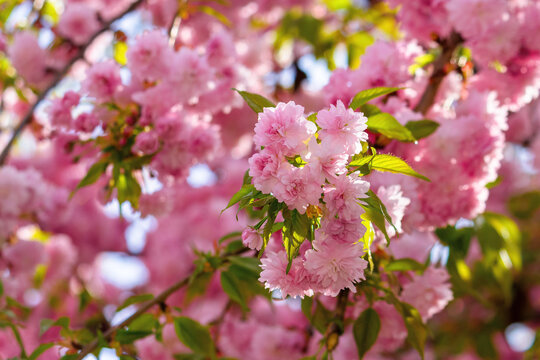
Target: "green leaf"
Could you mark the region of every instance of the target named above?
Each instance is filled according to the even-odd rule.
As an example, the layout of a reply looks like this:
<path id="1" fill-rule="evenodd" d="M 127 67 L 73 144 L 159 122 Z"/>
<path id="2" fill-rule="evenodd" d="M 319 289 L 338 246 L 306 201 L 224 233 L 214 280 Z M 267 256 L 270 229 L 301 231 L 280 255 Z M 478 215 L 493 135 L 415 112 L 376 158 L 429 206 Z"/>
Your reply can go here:
<path id="1" fill-rule="evenodd" d="M 256 191 L 255 187 L 251 184 L 244 184 L 238 192 L 233 195 L 228 204 L 226 208 L 221 211 L 222 213 L 226 210 L 242 200 L 246 198 L 248 198 Z"/>
<path id="2" fill-rule="evenodd" d="M 193 279 L 188 285 L 184 301 L 185 304 L 189 304 L 195 297 L 202 295 L 205 293 L 213 277 L 214 272 L 203 272 Z"/>
<path id="3" fill-rule="evenodd" d="M 235 270 L 237 266 L 243 274 L 248 274 L 252 277 L 258 278 L 261 271 L 260 264 L 260 260 L 256 258 L 250 257 L 231 256 L 227 258 L 232 264 L 231 269 Z"/>
<path id="4" fill-rule="evenodd" d="M 116 334 L 115 336 L 115 340 L 119 342 L 121 344 L 131 344 L 135 341 L 146 337 L 152 334 L 153 332 L 151 331 L 141 330 L 119 329 Z"/>
<path id="5" fill-rule="evenodd" d="M 97 162 L 91 166 L 84 178 L 80 181 L 76 188 L 77 189 L 90 185 L 94 183 L 100 178 L 102 174 L 104 174 L 109 164 L 108 162 L 104 161 L 99 161 Z"/>
<path id="6" fill-rule="evenodd" d="M 388 222 L 394 229 L 397 235 L 398 231 L 396 227 L 395 227 L 389 214 L 387 211 L 386 207 L 377 195 L 371 190 L 370 190 L 365 194 L 369 197 L 360 199 L 364 204 L 360 204 L 364 209 L 367 212 L 361 216 L 362 219 L 369 221 L 375 225 L 382 232 L 386 239 L 388 243 L 390 243 L 390 239 L 386 229 L 386 222 Z"/>
<path id="7" fill-rule="evenodd" d="M 124 173 L 119 173 L 117 179 L 115 176 L 115 187 L 117 188 L 118 200 L 120 204 L 127 201 L 131 204 L 134 209 L 137 209 L 139 200 L 142 191 L 139 184 L 130 171 L 125 170 Z"/>
<path id="8" fill-rule="evenodd" d="M 329 324 L 333 320 L 334 316 L 333 312 L 325 308 L 320 301 L 317 300 L 315 309 L 312 317 L 311 318 L 311 323 L 315 328 L 318 331 L 322 334 L 324 334 L 328 328 Z"/>
<path id="9" fill-rule="evenodd" d="M 48 330 L 52 327 L 57 326 L 61 327 L 62 329 L 67 330 L 69 329 L 70 319 L 67 317 L 62 317 L 55 320 L 56 319 L 45 319 L 41 320 L 40 325 L 40 333 L 39 331 L 40 336 L 42 335 Z"/>
<path id="10" fill-rule="evenodd" d="M 516 217 L 520 219 L 528 219 L 532 217 L 540 208 L 540 191 L 531 191 L 515 196 L 511 197 L 508 204 L 508 208 L 512 214 Z"/>
<path id="11" fill-rule="evenodd" d="M 224 291 L 229 297 L 232 300 L 241 305 L 245 312 L 248 309 L 247 304 L 247 300 L 244 294 L 240 289 L 240 284 L 238 279 L 234 273 L 230 271 L 223 271 L 221 274 L 221 285 Z"/>
<path id="12" fill-rule="evenodd" d="M 427 337 L 427 330 L 425 325 L 422 320 L 418 310 L 406 303 L 402 303 L 405 310 L 403 314 L 404 319 L 408 333 L 407 340 L 417 351 L 421 357 L 421 359 L 424 359 L 424 350 Z"/>
<path id="13" fill-rule="evenodd" d="M 392 155 L 386 154 L 376 154 L 378 155 L 373 155 L 354 160 L 348 166 L 361 166 L 365 164 L 369 164 L 370 168 L 378 171 L 395 173 L 407 175 L 415 177 L 429 182 L 430 180 L 426 177 L 418 173 L 403 160 L 399 158 Z"/>
<path id="14" fill-rule="evenodd" d="M 502 261 L 505 267 L 511 266 L 520 271 L 522 265 L 521 252 L 521 235 L 518 225 L 511 219 L 501 214 L 489 212 L 484 212 L 476 221 L 478 227 L 477 234 L 478 239 L 484 254 L 495 253 Z M 510 258 L 511 264 L 507 264 L 504 260 L 505 257 Z"/>
<path id="15" fill-rule="evenodd" d="M 194 352 L 198 354 L 209 356 L 213 358 L 215 357 L 215 346 L 208 329 L 196 321 L 186 317 L 179 317 L 174 319 L 174 324 L 176 333 L 180 341 Z"/>
<path id="16" fill-rule="evenodd" d="M 151 331 L 155 329 L 159 326 L 159 322 L 156 317 L 156 316 L 150 313 L 146 313 L 141 315 L 132 322 L 128 327 L 130 330 L 143 331 Z"/>
<path id="17" fill-rule="evenodd" d="M 349 107 L 355 110 L 359 108 L 371 100 L 375 98 L 395 92 L 403 88 L 378 87 L 361 91 L 354 96 L 351 102 Z"/>
<path id="18" fill-rule="evenodd" d="M 380 330 L 380 320 L 379 316 L 375 310 L 371 308 L 368 308 L 356 319 L 353 325 L 353 334 L 356 344 L 359 358 L 362 359 L 364 356 L 376 341 Z"/>
<path id="19" fill-rule="evenodd" d="M 416 141 L 409 129 L 402 125 L 390 114 L 381 112 L 372 116 L 368 118 L 367 124 L 369 130 L 379 133 L 391 139 L 394 139 L 405 142 L 412 142 Z"/>
<path id="20" fill-rule="evenodd" d="M 491 335 L 488 331 L 484 330 L 477 333 L 474 338 L 475 345 L 476 351 L 479 356 L 484 359 L 498 359 L 497 351 L 494 345 Z"/>
<path id="21" fill-rule="evenodd" d="M 426 137 L 430 135 L 436 131 L 440 125 L 440 124 L 432 120 L 426 119 L 414 121 L 408 121 L 405 127 L 410 131 L 414 138 L 418 140 Z"/>
<path id="22" fill-rule="evenodd" d="M 267 216 L 267 220 L 264 227 L 263 232 L 263 240 L 264 242 L 263 247 L 263 251 L 268 243 L 270 237 L 274 231 L 274 226 L 275 220 L 279 212 L 282 208 L 283 204 L 279 203 L 275 198 L 270 203 L 268 207 Z"/>
<path id="23" fill-rule="evenodd" d="M 40 344 L 32 353 L 28 358 L 28 360 L 34 360 L 38 359 L 39 356 L 49 349 L 55 345 L 54 343 L 43 343 L 45 344 Z"/>
<path id="24" fill-rule="evenodd" d="M 391 262 L 387 265 L 385 266 L 385 270 L 390 271 L 417 271 L 424 270 L 425 266 L 422 264 L 413 259 L 407 258 L 401 258 L 403 259 L 398 259 Z"/>
<path id="25" fill-rule="evenodd" d="M 296 210 L 283 209 L 284 224 L 282 230 L 283 243 L 286 250 L 287 256 L 289 263 L 287 269 L 287 274 L 292 264 L 292 260 L 297 256 L 300 246 L 306 239 L 310 231 L 311 222 L 310 221 L 306 214 L 301 214 Z"/>
<path id="26" fill-rule="evenodd" d="M 233 90 L 237 91 L 243 98 L 251 109 L 257 113 L 261 113 L 265 107 L 274 107 L 276 106 L 273 102 L 262 96 L 258 94 L 243 91 L 233 88 Z"/>
<path id="27" fill-rule="evenodd" d="M 243 232 L 237 231 L 233 232 L 232 232 L 222 237 L 218 240 L 218 244 L 221 244 L 226 241 L 230 239 L 237 239 L 241 237 L 242 233 Z"/>
<path id="28" fill-rule="evenodd" d="M 305 317 L 310 321 L 311 321 L 312 315 L 313 301 L 313 297 L 309 297 L 305 296 L 301 301 L 301 310 Z"/>
<path id="29" fill-rule="evenodd" d="M 205 360 L 206 358 L 204 355 L 192 353 L 190 354 L 174 354 L 173 356 L 175 360 Z"/>
<path id="30" fill-rule="evenodd" d="M 137 294 L 139 295 L 135 295 L 131 296 L 124 301 L 116 310 L 117 312 L 131 305 L 152 300 L 155 296 L 152 294 Z"/>
<path id="31" fill-rule="evenodd" d="M 364 116 L 368 117 L 368 118 L 373 116 L 382 112 L 377 106 L 370 104 L 365 104 L 360 107 L 360 111 L 364 114 Z"/>

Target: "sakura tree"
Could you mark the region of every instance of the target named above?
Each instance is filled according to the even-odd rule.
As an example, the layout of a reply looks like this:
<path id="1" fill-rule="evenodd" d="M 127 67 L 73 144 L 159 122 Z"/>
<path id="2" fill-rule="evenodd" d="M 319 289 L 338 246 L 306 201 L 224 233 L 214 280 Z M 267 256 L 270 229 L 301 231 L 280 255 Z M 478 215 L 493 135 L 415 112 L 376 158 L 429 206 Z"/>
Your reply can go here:
<path id="1" fill-rule="evenodd" d="M 0 9 L 0 360 L 71 359 L 171 360 L 234 359 L 539 359 L 540 225 L 540 0 L 278 0 L 3 0 Z"/>

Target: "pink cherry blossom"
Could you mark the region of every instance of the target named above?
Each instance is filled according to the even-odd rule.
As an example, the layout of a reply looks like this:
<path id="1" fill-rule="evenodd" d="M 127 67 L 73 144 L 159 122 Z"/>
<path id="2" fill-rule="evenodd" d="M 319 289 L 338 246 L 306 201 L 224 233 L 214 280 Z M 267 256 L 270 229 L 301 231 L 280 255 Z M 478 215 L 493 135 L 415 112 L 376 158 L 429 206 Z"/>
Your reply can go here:
<path id="1" fill-rule="evenodd" d="M 304 108 L 291 101 L 287 103 L 280 103 L 274 108 L 264 108 L 263 112 L 259 114 L 259 120 L 255 127 L 255 135 L 253 139 L 256 146 L 261 147 L 267 147 L 281 151 L 287 156 L 293 156 L 302 153 L 306 148 L 306 144 L 309 139 L 316 131 L 316 125 L 304 118 Z"/>
<path id="2" fill-rule="evenodd" d="M 72 41 L 77 45 L 82 45 L 93 35 L 99 30 L 100 24 L 98 20 L 96 11 L 91 7 L 84 3 L 76 2 L 70 2 L 67 6 L 58 23 L 58 31 L 60 35 Z"/>
<path id="3" fill-rule="evenodd" d="M 264 256 L 261 260 L 261 266 L 262 270 L 259 280 L 265 283 L 265 288 L 272 290 L 279 289 L 283 298 L 288 295 L 293 297 L 298 296 L 302 297 L 307 296 L 312 296 L 313 292 L 310 277 L 303 264 L 302 259 L 298 257 L 293 259 L 290 271 L 286 273 L 288 263 L 286 254 L 284 250 L 277 252 L 266 251 Z"/>
<path id="4" fill-rule="evenodd" d="M 159 137 L 156 131 L 149 131 L 147 132 L 143 132 L 138 135 L 135 140 L 134 150 L 139 151 L 144 154 L 150 154 L 154 153 L 159 149 L 160 143 Z"/>
<path id="5" fill-rule="evenodd" d="M 362 150 L 361 142 L 367 142 L 368 136 L 365 131 L 367 128 L 367 118 L 361 113 L 354 112 L 352 109 L 347 109 L 342 102 L 338 99 L 337 106 L 331 105 L 329 110 L 322 110 L 317 113 L 317 124 L 322 128 L 318 133 L 323 147 L 334 149 L 343 149 L 343 152 L 350 155 L 358 153 Z"/>
<path id="6" fill-rule="evenodd" d="M 45 51 L 40 47 L 36 37 L 29 31 L 15 32 L 13 43 L 8 50 L 10 60 L 17 71 L 29 84 L 41 86 L 46 77 L 47 68 L 46 61 L 47 56 Z"/>
<path id="7" fill-rule="evenodd" d="M 146 79 L 150 81 L 154 81 L 165 78 L 171 70 L 171 63 L 174 53 L 168 44 L 168 38 L 160 30 L 155 30 L 145 33 L 136 38 L 135 42 L 128 50 L 126 54 L 128 66 L 136 78 L 143 80 Z"/>
<path id="8" fill-rule="evenodd" d="M 426 321 L 445 308 L 448 303 L 453 299 L 450 282 L 448 283 L 449 276 L 445 269 L 429 267 L 421 276 L 414 276 L 413 281 L 403 286 L 403 290 L 400 297 L 403 301 L 412 305 L 418 310 L 424 321 Z"/>
<path id="9" fill-rule="evenodd" d="M 281 166 L 278 175 L 279 181 L 273 189 L 273 195 L 280 201 L 288 205 L 289 209 L 295 209 L 303 214 L 309 205 L 318 205 L 322 192 L 321 183 L 320 178 L 315 177 L 308 167 L 297 168 L 287 163 L 288 166 Z"/>
<path id="10" fill-rule="evenodd" d="M 244 245 L 250 248 L 255 250 L 259 250 L 262 248 L 263 244 L 263 239 L 261 235 L 254 229 L 250 227 L 247 228 L 242 231 L 242 241 Z"/>
<path id="11" fill-rule="evenodd" d="M 315 283 L 315 288 L 326 296 L 337 296 L 341 289 L 349 288 L 354 294 L 356 290 L 354 283 L 364 279 L 364 270 L 367 266 L 367 262 L 361 258 L 363 251 L 362 245 L 358 244 L 346 245 L 348 244 L 332 244 L 326 245 L 326 243 L 319 248 L 308 250 L 305 254 L 305 259 L 304 266 L 312 278 Z"/>
<path id="12" fill-rule="evenodd" d="M 353 174 L 349 175 L 341 175 L 335 178 L 331 184 L 324 187 L 324 199 L 327 209 L 332 216 L 338 215 L 341 218 L 348 220 L 353 220 L 359 218 L 364 211 L 358 202 L 358 198 L 363 198 L 369 189 L 369 183 L 363 180 L 361 180 L 358 174 Z"/>
<path id="13" fill-rule="evenodd" d="M 74 121 L 74 126 L 76 130 L 89 133 L 93 131 L 100 123 L 100 122 L 98 118 L 95 114 L 91 113 L 81 113 Z"/>
<path id="14" fill-rule="evenodd" d="M 249 160 L 249 174 L 253 179 L 253 183 L 256 189 L 264 193 L 272 193 L 279 182 L 278 174 L 280 167 L 284 166 L 286 167 L 290 166 L 282 155 L 273 151 L 268 148 L 254 154 Z"/>
<path id="15" fill-rule="evenodd" d="M 87 70 L 87 76 L 82 85 L 83 89 L 91 96 L 100 101 L 107 101 L 112 99 L 112 98 L 119 89 L 121 85 L 120 68 L 114 61 L 103 61 L 95 64 Z"/>

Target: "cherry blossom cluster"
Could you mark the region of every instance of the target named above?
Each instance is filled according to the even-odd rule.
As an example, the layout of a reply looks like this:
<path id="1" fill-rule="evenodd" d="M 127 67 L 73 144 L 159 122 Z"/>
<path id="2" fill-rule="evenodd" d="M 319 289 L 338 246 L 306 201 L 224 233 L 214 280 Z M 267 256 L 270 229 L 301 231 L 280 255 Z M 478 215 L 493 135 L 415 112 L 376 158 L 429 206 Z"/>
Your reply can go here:
<path id="1" fill-rule="evenodd" d="M 262 261 L 261 279 L 269 289 L 280 289 L 282 296 L 312 295 L 315 291 L 336 297 L 341 289 L 348 288 L 355 292 L 354 283 L 363 279 L 367 263 L 362 257 L 364 250 L 362 244 L 357 244 L 366 230 L 360 219 L 364 209 L 358 204 L 358 199 L 364 197 L 369 189 L 369 183 L 363 180 L 356 174 L 347 174 L 347 165 L 350 157 L 362 151 L 362 143 L 367 142 L 367 119 L 362 113 L 346 108 L 340 100 L 336 105 L 318 112 L 316 123 L 306 119 L 303 107 L 292 102 L 279 104 L 274 108 L 264 108 L 255 127 L 254 144 L 261 149 L 249 159 L 249 173 L 256 189 L 267 194 L 271 194 L 290 209 L 303 214 L 311 209 L 323 209 L 321 228 L 316 231 L 312 248 L 304 246 L 300 251 L 301 255 L 293 260 L 290 270 L 286 272 L 288 263 L 285 251 L 277 248 L 268 249 Z M 243 234 L 244 243 L 254 249 L 262 249 L 262 238 L 253 228 L 247 228 Z M 298 158 L 303 162 L 301 166 L 294 162 Z"/>

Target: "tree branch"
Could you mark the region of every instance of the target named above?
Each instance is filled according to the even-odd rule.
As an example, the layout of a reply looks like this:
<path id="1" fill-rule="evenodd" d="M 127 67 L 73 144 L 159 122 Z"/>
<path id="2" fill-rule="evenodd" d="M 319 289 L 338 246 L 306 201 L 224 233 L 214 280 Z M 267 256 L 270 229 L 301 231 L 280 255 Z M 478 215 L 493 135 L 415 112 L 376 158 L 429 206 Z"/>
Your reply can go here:
<path id="1" fill-rule="evenodd" d="M 77 53 L 56 75 L 48 87 L 39 94 L 36 100 L 23 118 L 21 122 L 15 129 L 10 139 L 0 155 L 0 167 L 4 164 L 14 143 L 25 128 L 27 126 L 31 123 L 35 111 L 40 102 L 45 99 L 49 92 L 57 86 L 60 82 L 69 72 L 74 64 L 78 61 L 84 58 L 85 53 L 87 49 L 99 35 L 108 30 L 112 24 L 134 10 L 145 1 L 143 0 L 136 0 L 120 14 L 109 20 L 104 22 L 102 28 L 90 37 L 90 38 L 84 45 L 80 47 Z"/>
<path id="2" fill-rule="evenodd" d="M 418 113 L 426 114 L 434 103 L 437 92 L 444 78 L 448 72 L 448 66 L 452 63 L 450 62 L 454 52 L 458 46 L 463 40 L 460 34 L 454 31 L 449 36 L 441 41 L 442 51 L 438 58 L 433 62 L 433 70 L 426 88 L 419 102 L 414 109 Z"/>
<path id="3" fill-rule="evenodd" d="M 337 302 L 335 310 L 335 316 L 333 321 L 329 325 L 325 335 L 326 341 L 326 347 L 329 352 L 333 351 L 339 344 L 339 337 L 344 331 L 344 323 L 345 313 L 348 301 L 349 294 L 350 290 L 347 288 L 342 290 L 341 290 L 337 298 Z"/>
<path id="4" fill-rule="evenodd" d="M 102 335 L 105 340 L 109 340 L 114 333 L 119 330 L 129 325 L 133 321 L 145 313 L 154 306 L 158 304 L 162 303 L 171 295 L 189 283 L 190 277 L 189 276 L 176 283 L 140 308 L 133 314 L 119 324 L 110 328 Z M 97 338 L 84 347 L 78 355 L 77 360 L 81 360 L 87 355 L 91 353 L 99 344 L 99 340 Z"/>

